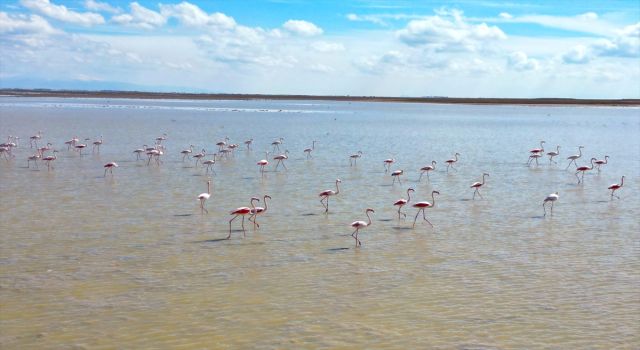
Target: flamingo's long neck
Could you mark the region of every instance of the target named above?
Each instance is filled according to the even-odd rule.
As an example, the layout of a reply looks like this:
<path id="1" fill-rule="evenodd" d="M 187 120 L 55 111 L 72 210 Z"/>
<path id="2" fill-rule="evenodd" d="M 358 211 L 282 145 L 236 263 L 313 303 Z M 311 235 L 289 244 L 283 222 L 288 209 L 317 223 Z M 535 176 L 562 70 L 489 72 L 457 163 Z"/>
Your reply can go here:
<path id="1" fill-rule="evenodd" d="M 335 193 L 336 195 L 339 194 L 339 183 L 340 182 L 336 181 L 336 193 Z"/>
<path id="2" fill-rule="evenodd" d="M 560 146 L 558 144 L 556 152 L 559 156 L 559 150 Z"/>
<path id="3" fill-rule="evenodd" d="M 211 182 L 208 182 L 207 184 L 208 188 L 208 192 L 206 193 L 211 194 L 211 192 L 210 188 Z"/>
<path id="4" fill-rule="evenodd" d="M 579 148 L 579 153 L 578 158 L 580 158 L 582 154 L 581 152 L 581 148 Z"/>
<path id="5" fill-rule="evenodd" d="M 455 160 L 457 163 L 458 159 L 458 155 L 456 152 L 455 156 Z"/>
<path id="6" fill-rule="evenodd" d="M 432 192 L 432 206 L 435 206 L 435 192 Z"/>
<path id="7" fill-rule="evenodd" d="M 607 164 L 608 162 L 608 156 L 605 156 L 605 159 L 603 164 Z"/>
<path id="8" fill-rule="evenodd" d="M 255 208 L 255 203 L 256 199 L 252 199 L 251 201 L 251 205 L 254 210 Z"/>
<path id="9" fill-rule="evenodd" d="M 432 161 L 432 167 L 434 171 L 436 167 L 436 162 L 434 161 Z"/>
<path id="10" fill-rule="evenodd" d="M 591 165 L 590 170 L 593 170 L 594 166 L 593 161 L 594 163 L 595 158 L 592 158 L 591 161 Z"/>
<path id="11" fill-rule="evenodd" d="M 264 195 L 263 199 L 265 207 L 264 206 L 264 211 L 266 212 L 268 208 L 267 199 L 269 197 L 265 196 Z"/>
<path id="12" fill-rule="evenodd" d="M 312 144 L 312 150 L 316 149 L 315 148 L 315 141 L 313 141 Z"/>
<path id="13" fill-rule="evenodd" d="M 411 199 L 410 195 L 411 191 L 408 190 L 407 193 L 408 196 L 407 203 L 409 203 Z"/>
<path id="14" fill-rule="evenodd" d="M 369 212 L 367 209 L 366 214 L 367 218 L 368 216 L 368 222 L 367 226 L 371 225 L 372 222 L 370 216 L 369 217 Z"/>
<path id="15" fill-rule="evenodd" d="M 482 182 L 483 186 L 485 183 L 485 179 L 486 175 L 484 173 L 483 175 Z"/>
<path id="16" fill-rule="evenodd" d="M 620 187 L 622 187 L 624 183 L 624 176 L 622 176 L 621 181 Z"/>

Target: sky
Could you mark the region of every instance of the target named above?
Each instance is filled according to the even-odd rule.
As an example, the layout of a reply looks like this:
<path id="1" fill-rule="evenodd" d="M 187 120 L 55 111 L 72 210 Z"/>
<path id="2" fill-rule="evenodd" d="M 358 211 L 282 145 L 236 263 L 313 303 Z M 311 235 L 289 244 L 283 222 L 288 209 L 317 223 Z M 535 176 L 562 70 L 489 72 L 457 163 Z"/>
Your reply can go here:
<path id="1" fill-rule="evenodd" d="M 30 88 L 223 93 L 384 96 L 418 97 L 433 96 L 464 97 L 485 97 L 640 98 L 640 0 L 533 1 L 499 0 L 418 1 L 404 0 L 235 0 L 186 1 L 3 0 L 0 4 L 0 88 Z"/>

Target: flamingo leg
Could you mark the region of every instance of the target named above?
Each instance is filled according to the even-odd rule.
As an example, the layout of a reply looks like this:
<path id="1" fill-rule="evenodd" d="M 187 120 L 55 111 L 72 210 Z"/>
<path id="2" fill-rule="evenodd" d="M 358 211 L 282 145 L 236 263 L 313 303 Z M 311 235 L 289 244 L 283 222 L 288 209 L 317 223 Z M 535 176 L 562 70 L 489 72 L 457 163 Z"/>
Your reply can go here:
<path id="1" fill-rule="evenodd" d="M 426 213 L 424 209 L 422 210 L 423 212 L 423 219 L 429 223 L 432 228 L 433 226 L 433 225 L 426 217 Z"/>
<path id="2" fill-rule="evenodd" d="M 544 216 L 546 216 L 546 206 L 545 208 L 546 202 L 543 202 L 543 203 L 542 207 L 543 205 Z"/>
<path id="3" fill-rule="evenodd" d="M 237 215 L 233 217 L 229 222 L 229 234 L 226 239 L 230 239 L 232 231 L 231 229 L 232 221 L 233 221 L 239 216 Z"/>
<path id="4" fill-rule="evenodd" d="M 418 214 L 419 216 L 420 211 L 424 211 L 424 209 L 420 208 L 422 209 L 419 209 L 414 219 L 413 227 L 415 227 L 415 225 L 417 220 Z"/>
<path id="5" fill-rule="evenodd" d="M 423 175 L 425 171 L 422 171 L 418 180 L 418 182 L 420 182 Z"/>
<path id="6" fill-rule="evenodd" d="M 551 210 L 551 217 L 553 214 L 553 209 L 554 203 L 552 200 L 551 208 L 550 212 Z"/>
<path id="7" fill-rule="evenodd" d="M 104 176 L 105 178 L 106 176 L 107 170 L 105 167 Z"/>
<path id="8" fill-rule="evenodd" d="M 243 236 L 244 237 L 246 238 L 246 231 L 244 225 L 245 218 L 243 214 L 242 218 L 242 222 Z"/>

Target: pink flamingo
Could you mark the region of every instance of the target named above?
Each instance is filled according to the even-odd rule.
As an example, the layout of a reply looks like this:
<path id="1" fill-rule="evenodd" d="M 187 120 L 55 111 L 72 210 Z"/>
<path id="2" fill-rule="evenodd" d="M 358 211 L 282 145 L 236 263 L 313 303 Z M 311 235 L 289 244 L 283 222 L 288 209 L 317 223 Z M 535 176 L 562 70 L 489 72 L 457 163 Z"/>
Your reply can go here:
<path id="1" fill-rule="evenodd" d="M 51 162 L 56 160 L 57 159 L 57 155 L 55 154 L 59 151 L 55 150 L 54 150 L 52 156 L 47 156 L 42 158 L 43 161 L 46 162 L 48 170 L 49 172 L 53 167 L 51 164 Z"/>
<path id="2" fill-rule="evenodd" d="M 435 205 L 435 199 L 434 195 L 436 194 L 440 195 L 440 192 L 434 190 L 433 192 L 432 190 L 432 203 L 430 203 L 426 201 L 418 202 L 412 205 L 412 207 L 417 208 L 419 209 L 414 219 L 413 227 L 415 227 L 416 221 L 418 216 L 421 211 L 423 212 L 423 219 L 433 227 L 433 224 L 426 218 L 425 209 L 430 207 L 434 207 Z"/>
<path id="3" fill-rule="evenodd" d="M 28 168 L 30 167 L 30 163 L 32 160 L 35 164 L 36 168 L 38 168 L 37 161 L 39 158 L 40 160 L 40 155 L 35 154 L 33 155 L 28 157 Z"/>
<path id="4" fill-rule="evenodd" d="M 613 184 L 608 187 L 609 190 L 611 190 L 611 200 L 612 198 L 612 201 L 614 196 L 620 199 L 620 197 L 614 194 L 615 191 L 623 187 L 624 183 L 624 180 L 625 176 L 622 176 L 620 184 Z"/>
<path id="5" fill-rule="evenodd" d="M 489 174 L 487 173 L 483 173 L 482 182 L 476 182 L 471 185 L 470 188 L 475 188 L 474 194 L 473 195 L 473 199 L 475 199 L 475 195 L 477 194 L 482 198 L 483 198 L 481 194 L 479 192 L 479 188 L 483 186 L 485 183 L 485 177 L 489 176 Z"/>
<path id="6" fill-rule="evenodd" d="M 259 160 L 256 164 L 260 166 L 260 172 L 264 175 L 265 168 L 269 163 L 267 159 L 268 157 L 269 152 L 267 150 L 265 153 L 265 159 Z"/>
<path id="7" fill-rule="evenodd" d="M 310 148 L 304 149 L 303 153 L 306 153 L 307 155 L 307 159 L 312 158 L 311 156 L 311 152 L 315 149 L 315 143 L 318 142 L 314 140 L 313 142 L 312 140 L 312 147 Z"/>
<path id="8" fill-rule="evenodd" d="M 38 152 L 41 157 L 45 152 L 50 150 L 52 145 L 52 143 L 47 143 L 46 146 L 41 147 L 37 149 Z"/>
<path id="9" fill-rule="evenodd" d="M 263 201 L 265 205 L 265 207 L 255 207 L 251 210 L 251 214 L 248 220 L 254 223 L 254 226 L 260 227 L 259 223 L 257 223 L 257 216 L 263 214 L 267 211 L 268 207 L 267 202 L 267 198 L 270 199 L 272 198 L 268 195 L 264 195 L 263 197 Z"/>
<path id="10" fill-rule="evenodd" d="M 594 166 L 594 160 L 595 162 L 596 158 L 591 158 L 591 167 L 583 166 L 577 168 L 576 171 L 575 175 L 578 180 L 578 184 L 580 184 L 584 179 L 584 175 L 586 171 L 588 171 L 593 170 Z M 581 172 L 582 172 L 582 179 L 578 177 L 578 173 Z"/>
<path id="11" fill-rule="evenodd" d="M 535 154 L 544 152 L 544 146 L 543 146 L 546 141 L 540 141 L 540 148 L 536 148 L 532 149 L 529 151 L 531 154 Z"/>
<path id="12" fill-rule="evenodd" d="M 559 198 L 558 192 L 557 192 L 550 194 L 544 199 L 543 204 L 544 216 L 546 216 L 546 207 L 545 207 L 548 202 L 551 202 L 551 207 L 550 214 L 553 215 L 553 208 L 554 202 L 558 200 Z"/>
<path id="13" fill-rule="evenodd" d="M 215 165 L 216 161 L 216 155 L 214 152 L 213 157 L 213 159 L 206 160 L 202 162 L 203 166 L 205 166 L 207 167 L 206 172 L 207 175 L 210 169 L 212 173 L 215 174 L 215 172 L 213 169 L 213 165 Z"/>
<path id="14" fill-rule="evenodd" d="M 41 139 L 42 133 L 42 131 L 38 131 L 37 134 L 30 137 L 30 144 L 31 148 L 34 148 L 34 144 L 37 149 L 37 141 Z"/>
<path id="15" fill-rule="evenodd" d="M 242 221 L 243 237 L 246 237 L 246 231 L 244 225 L 245 216 L 251 213 L 252 209 L 253 208 L 245 207 L 239 207 L 232 211 L 230 214 L 235 216 L 229 221 L 229 228 L 230 226 L 229 233 L 227 239 L 230 239 L 231 235 L 231 229 L 232 221 L 234 221 L 238 216 L 242 216 Z M 253 197 L 251 201 L 251 203 L 254 210 L 255 207 L 253 202 L 256 200 L 258 201 L 260 200 L 254 197 Z"/>
<path id="16" fill-rule="evenodd" d="M 103 143 L 103 137 L 101 134 L 100 139 L 101 140 L 97 140 L 93 142 L 93 148 L 92 152 L 93 154 L 96 150 L 96 147 L 99 154 L 100 152 L 100 147 Z"/>
<path id="17" fill-rule="evenodd" d="M 606 155 L 604 160 L 596 160 L 595 163 L 597 167 L 598 172 L 602 171 L 601 170 L 601 166 L 603 165 L 606 165 L 608 163 L 608 159 L 609 157 L 610 156 Z"/>
<path id="18" fill-rule="evenodd" d="M 145 149 L 144 148 L 140 148 L 133 151 L 134 154 L 135 152 L 137 159 L 135 160 L 139 160 L 141 159 L 140 155 L 143 153 L 145 153 Z M 146 145 L 143 145 L 143 147 L 146 147 Z"/>
<path id="19" fill-rule="evenodd" d="M 415 191 L 414 190 L 413 188 L 409 188 L 407 191 L 407 199 L 404 199 L 402 198 L 393 203 L 394 206 L 398 206 L 398 219 L 400 219 L 400 215 L 402 214 L 406 219 L 406 213 L 401 212 L 402 207 L 409 203 L 411 199 L 410 197 L 410 193 Z"/>
<path id="20" fill-rule="evenodd" d="M 560 147 L 558 144 L 557 147 L 556 151 L 551 151 L 546 154 L 549 156 L 550 165 L 553 162 L 557 164 L 557 162 L 553 161 L 553 159 L 554 157 L 559 155 L 560 154 L 559 151 Z"/>
<path id="21" fill-rule="evenodd" d="M 281 164 L 282 164 L 285 169 L 287 169 L 285 163 L 284 165 L 284 160 L 288 159 L 288 155 L 289 151 L 285 149 L 285 153 L 274 157 L 273 160 L 277 160 L 276 167 L 275 165 L 275 169 L 277 172 L 278 165 Z"/>
<path id="22" fill-rule="evenodd" d="M 276 150 L 280 151 L 280 147 L 279 146 L 283 143 L 284 139 L 285 138 L 281 137 L 278 139 L 273 141 L 271 144 L 273 146 L 273 150 L 271 151 L 275 152 Z"/>
<path id="23" fill-rule="evenodd" d="M 224 141 L 217 142 L 216 145 L 217 146 L 219 147 L 219 151 L 223 150 L 227 144 L 227 143 L 229 140 L 229 138 L 227 137 L 225 137 Z"/>
<path id="24" fill-rule="evenodd" d="M 583 146 L 579 146 L 579 154 L 577 155 L 572 155 L 566 158 L 571 161 L 570 162 L 565 169 L 565 170 L 568 169 L 572 162 L 573 163 L 576 165 L 577 168 L 577 164 L 576 160 L 580 158 L 581 158 L 582 154 L 581 149 L 585 147 Z"/>
<path id="25" fill-rule="evenodd" d="M 355 154 L 350 155 L 350 166 L 358 165 L 357 164 L 357 159 L 361 157 L 363 153 L 361 152 L 363 151 L 359 151 Z"/>
<path id="26" fill-rule="evenodd" d="M 356 247 L 357 247 L 362 245 L 359 239 L 358 238 L 358 234 L 360 229 L 365 228 L 371 225 L 372 221 L 369 215 L 370 212 L 376 213 L 375 212 L 372 208 L 367 208 L 365 212 L 366 215 L 368 219 L 368 222 L 361 221 L 357 221 L 353 222 L 350 226 L 356 230 L 351 235 L 355 240 Z"/>
<path id="27" fill-rule="evenodd" d="M 190 145 L 188 149 L 183 150 L 180 152 L 183 156 L 182 160 L 184 163 L 185 158 L 192 153 L 194 146 L 195 145 Z"/>
<path id="28" fill-rule="evenodd" d="M 115 162 L 109 162 L 104 165 L 105 170 L 104 173 L 104 177 L 106 177 L 106 174 L 108 170 L 113 177 L 113 169 L 118 167 L 118 164 Z"/>
<path id="29" fill-rule="evenodd" d="M 207 180 L 207 191 L 206 193 L 202 193 L 197 197 L 200 202 L 201 213 L 204 214 L 205 211 L 208 215 L 208 210 L 204 207 L 206 200 L 210 199 L 211 191 L 211 180 Z"/>
<path id="30" fill-rule="evenodd" d="M 251 145 L 253 141 L 253 139 L 250 139 L 245 141 L 244 140 L 244 144 L 247 146 L 247 150 L 251 150 Z"/>
<path id="31" fill-rule="evenodd" d="M 393 171 L 391 175 L 393 178 L 392 186 L 395 182 L 397 178 L 398 181 L 401 185 L 400 176 L 403 175 L 403 170 L 395 170 L 397 171 Z"/>
<path id="32" fill-rule="evenodd" d="M 341 179 L 336 179 L 335 183 L 336 185 L 336 191 L 330 190 L 326 190 L 319 193 L 319 195 L 321 198 L 320 203 L 321 201 L 321 203 L 325 209 L 325 213 L 327 213 L 329 209 L 329 197 L 336 195 L 340 193 L 338 184 L 341 183 Z M 325 199 L 326 201 L 326 206 L 325 203 Z"/>
<path id="33" fill-rule="evenodd" d="M 436 167 L 437 162 L 434 159 L 431 163 L 431 165 L 425 166 L 420 169 L 421 171 L 421 173 L 418 181 L 419 183 L 422 177 L 425 172 L 427 173 L 428 180 L 430 180 L 429 176 L 429 172 L 434 171 Z"/>
<path id="34" fill-rule="evenodd" d="M 395 161 L 395 159 L 391 158 L 387 159 L 386 158 L 383 162 L 384 164 L 385 172 L 388 172 L 390 169 L 391 163 L 392 165 Z"/>
<path id="35" fill-rule="evenodd" d="M 447 164 L 447 174 L 450 167 L 451 168 L 457 171 L 457 170 L 458 169 L 454 168 L 454 164 L 458 161 L 458 156 L 460 156 L 460 154 L 456 152 L 455 154 L 455 158 L 453 159 L 449 159 L 445 161 Z"/>
<path id="36" fill-rule="evenodd" d="M 82 150 L 88 146 L 85 144 L 76 144 L 74 147 L 75 149 L 79 151 L 80 156 L 82 156 Z"/>
<path id="37" fill-rule="evenodd" d="M 200 160 L 205 157 L 206 153 L 206 150 L 203 148 L 200 153 L 194 155 L 191 157 L 196 159 L 196 161 L 195 165 L 197 166 Z"/>
<path id="38" fill-rule="evenodd" d="M 528 159 L 527 165 L 530 166 L 533 161 L 534 159 L 537 167 L 539 164 L 538 159 L 542 157 L 542 153 L 534 153 L 529 156 L 529 161 Z"/>
<path id="39" fill-rule="evenodd" d="M 155 138 L 156 144 L 160 145 L 161 143 L 167 139 L 167 133 L 163 133 L 163 135 Z"/>

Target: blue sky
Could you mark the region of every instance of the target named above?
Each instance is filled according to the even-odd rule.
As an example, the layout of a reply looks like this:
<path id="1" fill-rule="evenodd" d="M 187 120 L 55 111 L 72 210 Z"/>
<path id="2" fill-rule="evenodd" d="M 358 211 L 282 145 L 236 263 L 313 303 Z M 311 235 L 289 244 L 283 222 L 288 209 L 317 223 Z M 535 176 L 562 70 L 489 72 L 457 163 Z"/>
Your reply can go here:
<path id="1" fill-rule="evenodd" d="M 455 1 L 363 0 L 319 1 L 303 0 L 151 1 L 47 0 L 6 0 L 0 4 L 0 87 L 40 88 L 115 89 L 153 91 L 288 94 L 411 96 L 624 98 L 640 98 L 640 2 L 616 0 L 602 1 L 533 1 L 465 0 Z"/>

